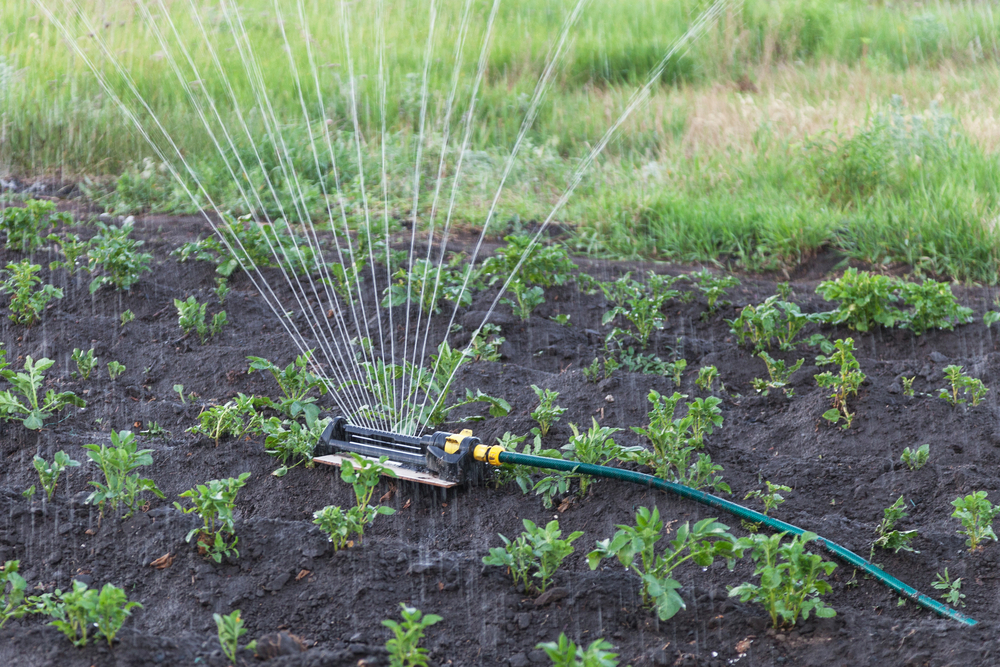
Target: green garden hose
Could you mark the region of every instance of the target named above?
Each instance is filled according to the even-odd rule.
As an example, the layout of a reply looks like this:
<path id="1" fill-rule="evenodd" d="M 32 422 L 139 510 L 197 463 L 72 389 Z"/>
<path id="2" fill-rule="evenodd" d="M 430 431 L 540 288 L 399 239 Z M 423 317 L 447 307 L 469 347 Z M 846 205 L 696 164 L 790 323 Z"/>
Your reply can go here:
<path id="1" fill-rule="evenodd" d="M 500 446 L 488 447 L 481 445 L 475 450 L 475 458 L 496 465 L 507 464 L 529 466 L 560 471 L 571 472 L 635 483 L 673 493 L 682 497 L 722 510 L 745 520 L 763 524 L 776 531 L 796 535 L 807 532 L 800 528 L 708 493 L 679 484 L 666 481 L 651 475 L 622 469 L 504 451 Z M 843 561 L 863 571 L 904 597 L 925 608 L 969 626 L 975 625 L 977 621 L 923 594 L 841 545 L 820 536 L 816 539 L 826 550 Z"/>

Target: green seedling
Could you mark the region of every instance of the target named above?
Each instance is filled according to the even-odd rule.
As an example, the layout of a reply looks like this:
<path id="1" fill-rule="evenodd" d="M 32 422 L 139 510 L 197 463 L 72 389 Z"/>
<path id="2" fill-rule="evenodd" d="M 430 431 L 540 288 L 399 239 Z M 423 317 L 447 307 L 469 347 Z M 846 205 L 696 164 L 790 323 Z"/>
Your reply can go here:
<path id="1" fill-rule="evenodd" d="M 191 433 L 204 435 L 215 441 L 217 447 L 222 438 L 227 437 L 238 439 L 248 434 L 255 434 L 260 432 L 263 426 L 263 417 L 257 411 L 257 407 L 267 404 L 266 400 L 255 396 L 249 396 L 239 392 L 236 398 L 227 402 L 223 405 L 206 408 L 198 415 L 199 424 L 187 430 Z M 183 401 L 183 387 L 181 387 L 180 394 Z"/>
<path id="2" fill-rule="evenodd" d="M 653 332 L 664 328 L 665 322 L 662 312 L 663 307 L 671 300 L 679 296 L 679 291 L 670 287 L 681 277 L 654 274 L 651 270 L 647 276 L 646 286 L 630 280 L 627 275 L 618 281 L 629 281 L 629 284 L 622 286 L 622 293 L 615 295 L 616 306 L 603 315 L 602 324 L 609 325 L 617 316 L 622 316 L 632 324 L 636 332 L 636 337 L 641 348 L 645 348 Z"/>
<path id="3" fill-rule="evenodd" d="M 769 481 L 765 481 L 765 490 L 756 489 L 747 493 L 744 499 L 749 499 L 753 498 L 760 499 L 764 505 L 763 515 L 767 515 L 772 509 L 785 502 L 785 498 L 777 492 L 781 491 L 788 493 L 792 491 L 790 487 L 783 485 L 773 484 Z"/>
<path id="4" fill-rule="evenodd" d="M 561 632 L 557 642 L 550 642 L 540 643 L 535 647 L 544 651 L 551 661 L 553 667 L 618 667 L 618 654 L 612 652 L 613 646 L 605 640 L 600 638 L 592 642 L 585 648 L 582 645 L 578 646 L 567 638 L 565 634 Z"/>
<path id="5" fill-rule="evenodd" d="M 679 388 L 681 386 L 683 373 L 687 366 L 687 361 L 684 359 L 678 359 L 665 365 L 664 370 L 664 374 L 672 380 L 675 386 Z"/>
<path id="6" fill-rule="evenodd" d="M 0 630 L 8 620 L 22 617 L 28 610 L 24 603 L 27 581 L 18 573 L 20 560 L 7 560 L 0 569 Z"/>
<path id="7" fill-rule="evenodd" d="M 0 417 L 9 421 L 21 421 L 25 427 L 31 430 L 38 430 L 42 428 L 45 420 L 71 405 L 82 408 L 86 406 L 86 402 L 72 392 L 57 392 L 49 389 L 41 400 L 37 394 L 45 379 L 44 372 L 54 365 L 54 361 L 46 358 L 41 358 L 36 363 L 30 355 L 26 356 L 23 372 L 15 372 L 6 367 L 6 351 L 0 348 L 0 374 L 13 385 L 13 389 L 0 392 Z"/>
<path id="8" fill-rule="evenodd" d="M 181 384 L 174 384 L 172 390 L 177 393 L 178 393 L 181 403 L 185 404 L 186 402 L 184 394 L 184 386 Z"/>
<path id="9" fill-rule="evenodd" d="M 74 361 L 77 367 L 77 372 L 80 378 L 84 380 L 88 380 L 98 360 L 94 355 L 94 348 L 92 348 L 85 353 L 79 348 L 75 348 L 72 353 L 71 360 Z"/>
<path id="10" fill-rule="evenodd" d="M 636 574 L 642 582 L 642 604 L 653 607 L 661 620 L 668 620 L 687 607 L 679 592 L 683 586 L 671 576 L 673 571 L 684 562 L 692 559 L 699 567 L 708 568 L 717 558 L 725 559 L 730 569 L 742 554 L 736 540 L 728 531 L 728 527 L 711 518 L 700 520 L 692 526 L 687 522 L 677 528 L 674 539 L 669 541 L 666 549 L 657 554 L 655 546 L 663 537 L 664 524 L 656 507 L 652 511 L 642 506 L 637 510 L 635 526 L 619 525 L 614 537 L 597 542 L 596 549 L 588 554 L 587 558 L 590 569 L 594 571 L 605 558 L 616 557 L 622 565 Z"/>
<path id="11" fill-rule="evenodd" d="M 245 472 L 237 478 L 230 478 L 223 480 L 212 480 L 180 494 L 180 498 L 188 498 L 193 506 L 185 509 L 178 501 L 173 504 L 176 508 L 186 514 L 195 513 L 203 519 L 203 525 L 199 528 L 193 528 L 187 535 L 185 541 L 189 543 L 193 537 L 198 536 L 197 543 L 199 552 L 213 559 L 216 563 L 220 563 L 223 557 L 239 558 L 239 553 L 236 547 L 238 540 L 235 531 L 233 512 L 238 491 L 245 485 L 251 473 Z"/>
<path id="12" fill-rule="evenodd" d="M 540 402 L 538 406 L 530 415 L 539 425 L 540 432 L 543 437 L 547 435 L 553 423 L 559 421 L 562 414 L 567 410 L 554 404 L 559 395 L 559 392 L 547 389 L 542 389 L 535 385 L 530 386 L 536 394 Z"/>
<path id="13" fill-rule="evenodd" d="M 512 308 L 514 314 L 522 321 L 528 321 L 533 311 L 539 306 L 545 303 L 544 291 L 542 287 L 536 285 L 531 287 L 519 280 L 515 280 L 510 283 L 508 290 L 514 295 L 514 299 L 505 298 L 501 301 Z"/>
<path id="14" fill-rule="evenodd" d="M 178 322 L 180 327 L 185 334 L 197 333 L 202 344 L 208 339 L 217 336 L 228 321 L 226 311 L 221 311 L 213 315 L 210 326 L 206 321 L 207 302 L 201 305 L 194 296 L 189 296 L 185 302 L 174 298 L 174 304 L 178 312 Z"/>
<path id="15" fill-rule="evenodd" d="M 103 272 L 88 286 L 91 295 L 104 285 L 109 284 L 120 290 L 129 290 L 140 278 L 143 273 L 151 271 L 150 263 L 152 254 L 137 252 L 144 242 L 131 239 L 132 223 L 127 223 L 118 228 L 97 221 L 99 232 L 92 240 L 88 253 L 89 262 L 88 266 L 90 273 Z"/>
<path id="16" fill-rule="evenodd" d="M 966 403 L 966 397 L 970 398 L 972 407 L 976 407 L 989 390 L 978 378 L 973 378 L 964 374 L 962 366 L 950 365 L 944 368 L 944 374 L 949 383 L 950 387 L 939 390 L 939 397 L 949 402 L 953 407 Z"/>
<path id="17" fill-rule="evenodd" d="M 911 378 L 903 377 L 901 378 L 902 382 L 903 392 L 904 396 L 909 397 L 914 397 L 913 383 L 916 377 L 916 376 L 909 377 Z"/>
<path id="18" fill-rule="evenodd" d="M 53 299 L 63 299 L 63 291 L 49 284 L 36 287 L 43 281 L 34 274 L 41 270 L 41 266 L 33 264 L 27 259 L 19 263 L 7 264 L 7 271 L 0 285 L 0 291 L 11 295 L 9 319 L 18 325 L 31 326 L 40 320 L 47 304 Z"/>
<path id="19" fill-rule="evenodd" d="M 860 366 L 853 353 L 854 349 L 854 342 L 852 338 L 838 340 L 834 343 L 835 352 L 829 356 L 820 355 L 816 357 L 816 365 L 827 365 L 834 364 L 839 366 L 839 372 L 835 374 L 828 371 L 814 376 L 819 386 L 834 390 L 830 396 L 833 401 L 833 407 L 822 414 L 823 418 L 834 424 L 844 421 L 843 428 L 849 429 L 855 415 L 848 410 L 847 402 L 848 396 L 857 395 L 858 389 L 866 377 L 860 370 Z"/>
<path id="20" fill-rule="evenodd" d="M 738 596 L 742 602 L 753 601 L 764 606 L 771 618 L 773 627 L 794 626 L 800 617 L 806 621 L 811 614 L 823 618 L 836 616 L 835 610 L 825 605 L 820 596 L 832 592 L 832 586 L 822 577 L 831 575 L 836 566 L 833 562 L 824 562 L 821 556 L 809 553 L 805 550 L 807 543 L 817 538 L 816 533 L 805 532 L 786 543 L 782 543 L 785 533 L 770 535 L 756 535 L 739 539 L 738 544 L 739 548 L 751 550 L 751 556 L 756 566 L 754 574 L 760 577 L 760 584 L 744 583 L 730 589 L 729 597 Z"/>
<path id="21" fill-rule="evenodd" d="M 391 509 L 382 507 L 378 508 L 356 506 L 349 508 L 346 512 L 337 506 L 327 506 L 313 514 L 313 523 L 319 526 L 320 530 L 328 536 L 328 540 L 333 544 L 335 551 L 347 547 L 354 546 L 351 536 L 356 535 L 359 544 L 363 538 L 365 527 L 372 523 L 380 510 Z"/>
<path id="22" fill-rule="evenodd" d="M 736 320 L 726 320 L 739 345 L 751 344 L 757 352 L 768 349 L 772 346 L 772 339 L 778 343 L 780 349 L 786 351 L 794 349 L 797 344 L 796 339 L 801 331 L 806 325 L 823 321 L 823 314 L 803 314 L 796 303 L 784 300 L 778 295 L 773 295 L 757 306 L 751 304 L 744 307 Z"/>
<path id="23" fill-rule="evenodd" d="M 114 381 L 122 374 L 127 370 L 126 366 L 115 360 L 113 360 L 107 364 L 108 371 L 110 379 Z"/>
<path id="24" fill-rule="evenodd" d="M 950 503 L 955 507 L 952 517 L 961 520 L 962 528 L 958 532 L 966 536 L 966 543 L 970 551 L 975 551 L 981 547 L 981 543 L 988 540 L 996 541 L 997 537 L 992 527 L 993 519 L 1000 511 L 1000 506 L 995 506 L 988 500 L 986 491 L 977 491 L 964 497 L 957 498 Z"/>
<path id="25" fill-rule="evenodd" d="M 54 456 L 54 460 L 50 463 L 38 455 L 34 455 L 33 464 L 39 475 L 41 485 L 46 494 L 47 500 L 51 501 L 61 473 L 67 468 L 80 466 L 79 462 L 70 458 L 64 451 L 58 451 Z"/>
<path id="26" fill-rule="evenodd" d="M 900 283 L 894 278 L 848 268 L 842 277 L 834 280 L 821 282 L 816 291 L 827 301 L 839 301 L 836 309 L 827 314 L 827 322 L 831 324 L 846 324 L 852 329 L 865 332 L 878 324 L 890 329 L 903 315 L 893 304 L 899 299 L 895 293 Z"/>
<path id="27" fill-rule="evenodd" d="M 897 553 L 901 550 L 919 553 L 910 546 L 910 542 L 918 535 L 918 530 L 900 531 L 895 529 L 895 524 L 901 519 L 907 516 L 904 497 L 900 496 L 894 504 L 884 510 L 884 517 L 876 529 L 877 537 L 872 545 L 871 552 L 873 556 L 875 548 L 880 548 Z"/>
<path id="28" fill-rule="evenodd" d="M 595 357 L 591 365 L 582 369 L 584 376 L 588 382 L 595 384 L 601 379 L 602 372 L 600 360 L 599 358 Z"/>
<path id="29" fill-rule="evenodd" d="M 235 664 L 237 654 L 241 648 L 252 651 L 256 650 L 256 642 L 252 641 L 243 647 L 239 645 L 240 638 L 249 631 L 243 627 L 243 621 L 241 617 L 241 611 L 238 609 L 225 616 L 213 612 L 213 619 L 216 623 L 219 643 L 224 654 L 231 664 Z"/>
<path id="30" fill-rule="evenodd" d="M 250 362 L 248 373 L 256 371 L 268 371 L 277 383 L 283 394 L 282 398 L 270 402 L 272 407 L 290 418 L 295 419 L 301 415 L 310 427 L 319 416 L 319 407 L 316 403 L 317 397 L 307 395 L 314 390 L 321 395 L 327 394 L 327 386 L 320 377 L 308 370 L 313 351 L 309 350 L 304 354 L 297 356 L 294 362 L 282 369 L 266 359 L 255 357 L 247 357 Z"/>
<path id="31" fill-rule="evenodd" d="M 499 349 L 506 339 L 500 335 L 501 331 L 500 326 L 488 323 L 483 325 L 478 334 L 475 335 L 469 346 L 469 354 L 474 360 L 493 361 L 500 361 Z"/>
<path id="32" fill-rule="evenodd" d="M 941 596 L 948 604 L 955 608 L 964 607 L 966 595 L 961 592 L 962 578 L 951 580 L 946 567 L 944 574 L 936 573 L 936 581 L 931 583 L 934 588 L 943 592 Z"/>
<path id="33" fill-rule="evenodd" d="M 709 365 L 711 366 L 699 367 L 698 374 L 695 383 L 701 389 L 706 392 L 710 392 L 713 391 L 713 385 L 718 376 L 718 370 L 715 366 Z"/>
<path id="34" fill-rule="evenodd" d="M 526 283 L 548 287 L 565 284 L 573 278 L 572 272 L 578 268 L 570 259 L 564 246 L 557 244 L 532 244 L 532 237 L 525 235 L 508 235 L 504 239 L 507 245 L 497 249 L 494 255 L 483 261 L 478 276 L 492 286 L 500 281 L 505 281 L 516 272 L 516 279 Z"/>
<path id="35" fill-rule="evenodd" d="M 22 497 L 26 498 L 29 502 L 32 501 L 34 496 L 36 492 L 36 485 L 31 485 L 30 487 L 21 492 Z"/>
<path id="36" fill-rule="evenodd" d="M 341 479 L 352 486 L 356 499 L 356 507 L 368 507 L 375 490 L 382 476 L 397 478 L 396 472 L 390 467 L 385 465 L 388 458 L 383 456 L 378 462 L 352 453 L 350 460 L 344 460 L 341 467 Z M 395 512 L 389 508 L 380 508 L 387 510 L 381 514 L 391 514 Z"/>
<path id="37" fill-rule="evenodd" d="M 66 224 L 72 224 L 72 219 L 68 213 L 58 213 L 54 202 L 36 199 L 29 199 L 24 207 L 8 207 L 0 210 L 0 229 L 6 233 L 6 249 L 11 250 L 17 250 L 27 254 L 33 252 L 41 246 L 44 241 L 42 234 L 44 230 L 59 222 Z"/>
<path id="38" fill-rule="evenodd" d="M 570 326 L 570 321 L 571 315 L 562 313 L 551 317 L 550 319 L 558 324 L 562 326 Z"/>
<path id="39" fill-rule="evenodd" d="M 61 237 L 56 234 L 47 235 L 46 240 L 52 241 L 58 244 L 59 250 L 64 255 L 65 261 L 51 261 L 48 268 L 53 271 L 61 268 L 65 269 L 72 275 L 86 266 L 86 262 L 81 260 L 85 259 L 90 248 L 90 242 L 81 240 L 76 234 L 66 234 Z"/>
<path id="40" fill-rule="evenodd" d="M 127 324 L 135 320 L 135 315 L 129 308 L 122 313 L 120 317 L 121 321 L 121 326 L 123 327 Z"/>
<path id="41" fill-rule="evenodd" d="M 725 294 L 726 290 L 740 285 L 740 281 L 735 276 L 716 276 L 706 269 L 688 274 L 687 278 L 693 282 L 698 289 L 706 297 L 708 309 L 704 315 L 714 314 L 720 307 L 729 306 L 729 301 L 719 301 Z"/>
<path id="42" fill-rule="evenodd" d="M 515 585 L 523 585 L 526 592 L 534 591 L 544 593 L 561 564 L 574 550 L 571 543 L 582 536 L 583 532 L 577 531 L 563 538 L 557 519 L 550 522 L 542 529 L 529 519 L 523 519 L 525 531 L 513 541 L 499 535 L 505 546 L 491 548 L 488 556 L 483 557 L 483 564 L 508 568 Z"/>
<path id="43" fill-rule="evenodd" d="M 472 290 L 465 283 L 466 273 L 472 266 L 463 268 L 466 258 L 460 254 L 455 254 L 447 265 L 436 265 L 424 259 L 417 259 L 409 272 L 401 268 L 393 276 L 393 282 L 385 291 L 380 305 L 384 308 L 402 306 L 408 304 L 418 304 L 424 314 L 436 314 L 441 312 L 441 300 L 443 299 L 463 307 L 470 305 L 472 301 Z"/>
<path id="44" fill-rule="evenodd" d="M 165 438 L 170 436 L 171 432 L 160 425 L 155 420 L 150 422 L 145 429 L 139 432 L 139 435 L 151 438 Z"/>
<path id="45" fill-rule="evenodd" d="M 139 474 L 131 474 L 139 467 L 152 465 L 152 449 L 138 450 L 134 434 L 129 431 L 111 431 L 111 446 L 92 444 L 84 445 L 90 459 L 100 467 L 105 479 L 105 484 L 95 481 L 88 482 L 96 488 L 88 497 L 85 502 L 98 504 L 102 517 L 108 507 L 117 512 L 122 504 L 128 511 L 123 518 L 127 518 L 133 514 L 138 501 L 144 492 L 149 492 L 162 499 L 164 495 L 151 479 L 140 478 Z"/>
<path id="46" fill-rule="evenodd" d="M 143 608 L 140 603 L 128 600 L 124 590 L 108 583 L 100 591 L 88 588 L 87 584 L 74 579 L 71 591 L 64 593 L 61 590 L 29 598 L 32 613 L 40 613 L 52 618 L 51 624 L 61 631 L 78 647 L 86 646 L 89 640 L 89 631 L 96 627 L 97 634 L 105 638 L 110 646 L 133 608 Z"/>
<path id="47" fill-rule="evenodd" d="M 950 285 L 925 278 L 922 284 L 911 282 L 900 283 L 900 293 L 905 305 L 912 307 L 911 311 L 903 312 L 901 316 L 902 326 L 911 330 L 918 336 L 931 329 L 942 329 L 953 330 L 955 325 L 971 322 L 973 318 L 973 309 L 959 305 L 951 291 Z"/>
<path id="48" fill-rule="evenodd" d="M 231 288 L 229 287 L 227 278 L 218 275 L 215 280 L 216 284 L 215 290 L 213 290 L 218 300 L 220 305 L 223 305 L 226 297 L 231 292 Z"/>
<path id="49" fill-rule="evenodd" d="M 988 328 L 1000 321 L 1000 312 L 990 310 L 992 311 L 986 311 L 983 316 L 983 321 L 984 325 Z"/>
<path id="50" fill-rule="evenodd" d="M 768 396 L 771 389 L 780 389 L 784 395 L 790 398 L 794 395 L 794 390 L 788 386 L 791 375 L 801 368 L 805 359 L 800 359 L 788 369 L 784 360 L 774 359 L 766 351 L 762 351 L 757 354 L 765 363 L 769 377 L 768 381 L 762 378 L 754 378 L 752 383 L 755 390 L 764 396 Z"/>
<path id="51" fill-rule="evenodd" d="M 327 418 L 316 420 L 311 428 L 293 420 L 282 420 L 276 417 L 272 417 L 262 423 L 262 429 L 267 435 L 265 442 L 265 452 L 279 459 L 282 463 L 281 467 L 272 474 L 278 477 L 284 476 L 290 467 L 294 467 L 303 462 L 307 468 L 313 467 L 312 455 L 316 444 L 331 419 Z"/>
<path id="52" fill-rule="evenodd" d="M 924 444 L 913 450 L 909 447 L 904 448 L 901 457 L 901 461 L 912 471 L 918 470 L 925 465 L 929 458 L 929 444 Z"/>
<path id="53" fill-rule="evenodd" d="M 383 620 L 382 624 L 391 630 L 394 635 L 386 643 L 390 667 L 425 667 L 429 664 L 427 651 L 419 645 L 424 636 L 426 629 L 436 624 L 442 620 L 440 616 L 432 614 L 423 614 L 420 610 L 401 603 L 401 615 L 403 619 L 402 624 L 392 620 Z"/>

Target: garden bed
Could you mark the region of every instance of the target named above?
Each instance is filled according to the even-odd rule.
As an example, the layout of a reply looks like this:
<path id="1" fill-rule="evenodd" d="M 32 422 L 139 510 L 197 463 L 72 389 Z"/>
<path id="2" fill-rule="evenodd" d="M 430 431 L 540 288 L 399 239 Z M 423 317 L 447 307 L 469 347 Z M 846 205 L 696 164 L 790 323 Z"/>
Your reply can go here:
<path id="1" fill-rule="evenodd" d="M 513 484 L 448 490 L 384 481 L 375 492 L 396 514 L 379 517 L 360 544 L 335 553 L 311 516 L 324 505 L 351 505 L 354 493 L 332 468 L 296 466 L 281 478 L 260 437 L 216 443 L 187 433 L 203 406 L 224 402 L 239 392 L 274 396 L 278 388 L 265 373 L 247 374 L 247 356 L 266 357 L 283 366 L 295 358 L 295 348 L 244 274 L 235 276 L 224 305 L 230 324 L 206 344 L 180 332 L 173 300 L 195 295 L 201 301 L 214 299 L 215 268 L 207 262 L 178 262 L 169 252 L 209 230 L 201 218 L 138 217 L 135 234 L 153 255 L 153 268 L 127 294 L 105 287 L 91 296 L 85 275 L 45 270 L 42 276 L 66 292 L 31 329 L 2 320 L 2 337 L 11 366 L 20 369 L 26 355 L 54 359 L 47 386 L 76 393 L 87 401 L 86 409 L 68 408 L 35 432 L 13 422 L 0 425 L 0 561 L 19 559 L 22 573 L 36 593 L 67 588 L 74 577 L 97 587 L 111 581 L 140 603 L 111 649 L 102 640 L 78 650 L 39 615 L 9 622 L 0 633 L 0 664 L 18 665 L 225 665 L 211 614 L 241 609 L 252 639 L 281 630 L 303 638 L 308 650 L 272 660 L 281 665 L 387 664 L 383 619 L 398 619 L 400 601 L 443 617 L 424 640 L 433 664 L 548 664 L 535 646 L 565 633 L 579 643 L 605 637 L 627 665 L 989 664 L 998 649 L 998 545 L 968 553 L 950 502 L 977 489 L 997 494 L 999 354 L 981 315 L 992 306 L 993 290 L 957 288 L 956 296 L 977 313 L 974 323 L 918 336 L 903 329 L 877 329 L 871 334 L 812 324 L 832 339 L 853 335 L 865 381 L 851 404 L 857 415 L 848 431 L 824 421 L 829 391 L 816 386 L 815 348 L 771 353 L 790 362 L 806 359 L 791 381 L 794 397 L 756 395 L 751 380 L 766 375 L 763 361 L 737 343 L 724 320 L 775 293 L 775 282 L 747 277 L 726 296 L 733 303 L 704 319 L 705 298 L 669 303 L 666 326 L 650 338 L 649 353 L 688 361 L 679 390 L 691 397 L 711 395 L 695 386 L 698 367 L 713 365 L 720 371 L 723 424 L 705 442 L 737 501 L 767 480 L 793 488 L 771 515 L 822 535 L 866 557 L 884 509 L 903 495 L 910 515 L 899 526 L 920 531 L 910 552 L 875 551 L 876 563 L 930 596 L 936 572 L 962 579 L 966 613 L 980 622 L 972 629 L 936 616 L 840 563 L 830 579 L 834 591 L 824 598 L 838 616 L 801 622 L 792 631 L 772 632 L 764 609 L 728 598 L 727 587 L 751 580 L 752 562 L 743 558 L 731 572 L 719 561 L 706 570 L 689 564 L 676 572 L 688 608 L 665 622 L 641 605 L 639 580 L 610 558 L 592 572 L 585 560 L 595 541 L 612 537 L 617 524 L 632 523 L 636 507 L 656 505 L 668 523 L 717 517 L 737 535 L 747 535 L 739 520 L 687 501 L 620 482 L 596 480 L 588 494 L 548 508 Z M 617 427 L 620 445 L 644 444 L 629 427 L 646 425 L 650 389 L 670 395 L 676 388 L 669 377 L 618 370 L 593 384 L 582 372 L 603 349 L 607 303 L 601 294 L 587 295 L 571 284 L 546 290 L 547 299 L 525 324 L 502 305 L 492 318 L 506 339 L 497 362 L 470 362 L 458 375 L 456 390 L 479 389 L 510 402 L 510 414 L 474 425 L 477 436 L 490 445 L 503 433 L 526 434 L 538 402 L 531 384 L 560 392 L 556 403 L 567 409 L 544 442 L 558 448 L 571 436 L 570 424 Z M 155 423 L 170 432 L 167 437 L 140 437 L 155 462 L 146 472 L 165 494 L 125 521 L 103 518 L 85 500 L 98 471 L 81 446 L 108 442 L 111 429 L 140 432 Z M 521 532 L 524 517 L 541 524 L 557 517 L 564 532 L 585 531 L 554 580 L 557 593 L 541 600 L 515 589 L 503 571 L 481 563 L 489 548 Z M 178 494 L 201 482 L 251 473 L 236 502 L 240 557 L 216 564 L 201 557 L 183 538 L 198 522 L 171 507 Z M 48 459 L 60 449 L 84 464 L 65 473 L 51 503 L 21 496 L 38 479 L 31 462 L 36 452 Z M 947 364 L 959 364 L 992 389 L 980 405 L 953 407 L 937 396 Z M 830 309 L 815 292 L 819 269 L 792 281 L 792 297 L 807 313 Z M 101 363 L 89 381 L 72 378 L 71 351 L 93 347 Z M 581 269 L 602 280 L 653 266 L 581 261 Z M 486 290 L 458 315 L 467 332 L 476 327 L 496 292 Z M 899 461 L 903 448 L 931 444 L 928 465 L 911 472 Z M 127 367 L 113 382 L 104 365 L 115 359 Z M 912 398 L 902 392 L 901 377 L 916 376 Z M 658 273 L 688 273 L 692 268 L 656 265 Z M 3 250 L 0 264 L 22 260 L 20 253 Z M 149 564 L 167 553 L 170 566 L 160 569 Z M 55 258 L 40 250 L 33 261 L 44 265 Z M 182 402 L 173 385 L 198 395 Z M 120 314 L 128 308 L 136 318 L 122 327 Z M 549 318 L 570 314 L 569 327 Z"/>

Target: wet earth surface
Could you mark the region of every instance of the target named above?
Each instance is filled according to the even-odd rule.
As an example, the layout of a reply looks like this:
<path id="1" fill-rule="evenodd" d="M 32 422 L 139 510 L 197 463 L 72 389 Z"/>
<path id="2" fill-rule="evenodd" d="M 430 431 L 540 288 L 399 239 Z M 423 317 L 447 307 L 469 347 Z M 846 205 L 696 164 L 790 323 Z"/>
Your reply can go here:
<path id="1" fill-rule="evenodd" d="M 643 444 L 630 427 L 647 425 L 648 391 L 709 396 L 694 384 L 699 366 L 718 367 L 724 424 L 705 440 L 738 502 L 765 479 L 793 488 L 772 516 L 812 530 L 867 557 L 882 510 L 904 495 L 910 512 L 898 528 L 919 530 L 912 552 L 876 551 L 875 558 L 887 571 L 929 595 L 937 572 L 961 579 L 966 613 L 980 622 L 971 628 L 937 617 L 841 563 L 830 577 L 835 618 L 809 620 L 775 633 L 763 608 L 728 597 L 726 588 L 751 579 L 752 562 L 677 570 L 687 608 L 665 623 L 641 605 L 639 579 L 612 560 L 591 572 L 585 558 L 595 541 L 613 536 L 616 524 L 631 523 L 636 507 L 656 505 L 667 522 L 717 517 L 737 535 L 747 534 L 737 519 L 675 497 L 611 480 L 595 481 L 588 494 L 545 509 L 540 498 L 511 484 L 443 490 L 383 480 L 375 494 L 397 513 L 377 519 L 361 544 L 336 553 L 311 520 L 315 509 L 353 503 L 353 492 L 332 469 L 296 467 L 280 479 L 260 437 L 216 443 L 187 433 L 203 406 L 224 402 L 238 392 L 273 395 L 279 390 L 268 376 L 247 373 L 247 355 L 264 356 L 284 366 L 296 351 L 245 275 L 235 277 L 224 305 L 231 325 L 205 345 L 181 333 L 172 299 L 194 295 L 217 310 L 213 265 L 178 261 L 169 252 L 209 230 L 200 219 L 151 217 L 136 220 L 136 235 L 154 255 L 154 268 L 127 294 L 105 288 L 90 296 L 87 277 L 43 270 L 42 276 L 66 292 L 30 330 L 3 319 L 2 336 L 10 362 L 19 369 L 25 356 L 53 358 L 46 387 L 79 393 L 89 405 L 60 412 L 38 433 L 12 421 L 0 427 L 0 561 L 15 559 L 35 593 L 67 588 L 74 577 L 94 587 L 113 582 L 142 605 L 125 624 L 114 647 L 98 640 L 79 650 L 40 616 L 10 621 L 0 633 L 0 665 L 225 665 L 211 614 L 241 610 L 251 638 L 282 632 L 301 638 L 302 646 L 286 640 L 272 665 L 388 665 L 382 619 L 397 618 L 401 601 L 444 618 L 425 635 L 432 665 L 549 664 L 536 645 L 565 633 L 580 644 L 602 637 L 614 645 L 623 665 L 982 665 L 995 663 L 1000 646 L 999 545 L 968 553 L 949 502 L 978 489 L 996 496 L 1000 439 L 1000 353 L 980 316 L 992 305 L 993 289 L 955 288 L 960 301 L 976 310 L 975 323 L 917 337 L 903 329 L 864 333 L 815 327 L 832 338 L 854 335 L 865 381 L 852 405 L 858 415 L 848 431 L 823 421 L 829 393 L 816 386 L 815 348 L 772 354 L 805 364 L 791 379 L 794 397 L 758 396 L 750 383 L 766 371 L 752 351 L 737 346 L 724 320 L 775 292 L 775 281 L 747 277 L 727 295 L 732 304 L 706 318 L 704 298 L 669 303 L 665 329 L 652 337 L 649 352 L 689 363 L 678 389 L 670 378 L 622 371 L 591 384 L 581 371 L 602 353 L 608 302 L 570 285 L 546 290 L 547 300 L 525 324 L 501 305 L 492 318 L 506 339 L 499 362 L 473 361 L 459 373 L 455 390 L 478 389 L 509 401 L 511 413 L 473 426 L 488 444 L 507 431 L 525 435 L 535 424 L 528 414 L 538 405 L 531 384 L 558 391 L 565 412 L 544 440 L 549 448 L 566 444 L 573 424 L 616 427 L 621 445 Z M 85 499 L 100 470 L 85 455 L 83 444 L 109 442 L 109 430 L 149 428 L 155 422 L 170 434 L 139 439 L 153 454 L 154 465 L 144 470 L 167 496 L 152 499 L 128 520 L 101 519 Z M 564 532 L 585 532 L 555 578 L 556 593 L 540 599 L 515 589 L 504 571 L 481 564 L 489 548 L 520 532 L 523 517 L 541 524 L 557 517 Z M 240 558 L 208 562 L 184 539 L 197 520 L 172 508 L 172 500 L 195 484 L 251 472 L 236 501 Z M 37 452 L 48 459 L 60 449 L 84 464 L 65 473 L 51 502 L 21 496 L 38 479 L 30 461 Z M 954 408 L 936 395 L 952 362 L 993 388 L 980 405 Z M 792 281 L 793 297 L 807 312 L 829 309 L 814 292 L 823 271 L 804 269 Z M 579 261 L 582 269 L 602 280 L 647 267 L 670 274 L 693 268 Z M 71 351 L 93 347 L 101 365 L 88 382 L 72 378 Z M 496 292 L 485 291 L 458 315 L 466 329 L 475 328 Z M 902 448 L 930 444 L 930 462 L 913 472 L 900 463 Z M 112 382 L 104 365 L 115 359 L 128 369 Z M 901 392 L 901 377 L 916 376 L 912 398 Z M 137 318 L 123 327 L 119 315 L 128 308 Z M 34 260 L 46 266 L 54 257 L 40 250 Z M 182 402 L 173 385 L 198 396 Z M 253 664 L 261 659 L 244 650 L 239 661 Z M 2 250 L 2 264 L 22 257 Z M 569 327 L 549 318 L 570 314 Z M 150 564 L 168 553 L 164 569 Z"/>

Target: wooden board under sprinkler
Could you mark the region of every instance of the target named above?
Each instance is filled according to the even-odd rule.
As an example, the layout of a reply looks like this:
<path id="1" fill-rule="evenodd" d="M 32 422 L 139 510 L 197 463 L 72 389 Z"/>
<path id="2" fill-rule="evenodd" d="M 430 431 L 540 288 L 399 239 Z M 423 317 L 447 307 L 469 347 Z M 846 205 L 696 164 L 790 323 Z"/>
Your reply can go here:
<path id="1" fill-rule="evenodd" d="M 450 488 L 457 486 L 457 482 L 449 481 L 428 473 L 412 470 L 392 461 L 386 461 L 383 465 L 390 467 L 398 479 L 444 488 Z M 345 457 L 336 454 L 313 457 L 313 462 L 322 464 L 340 467 L 345 459 Z M 373 458 L 370 460 L 379 461 Z"/>

